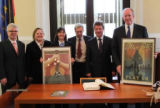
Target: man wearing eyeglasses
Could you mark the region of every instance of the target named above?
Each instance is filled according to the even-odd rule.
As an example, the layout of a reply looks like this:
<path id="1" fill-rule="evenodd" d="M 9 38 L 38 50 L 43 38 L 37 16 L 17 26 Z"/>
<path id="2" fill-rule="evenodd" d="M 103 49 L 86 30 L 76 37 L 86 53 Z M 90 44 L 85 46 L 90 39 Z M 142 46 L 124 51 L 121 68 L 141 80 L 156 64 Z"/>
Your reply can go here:
<path id="1" fill-rule="evenodd" d="M 8 89 L 12 88 L 14 85 L 18 84 L 20 88 L 22 88 L 24 83 L 25 75 L 25 45 L 21 41 L 17 40 L 18 32 L 18 28 L 16 24 L 10 23 L 7 27 L 7 29 L 8 39 L 4 40 L 1 42 L 0 43 L 0 82 L 2 85 L 2 91 L 3 93 Z"/>

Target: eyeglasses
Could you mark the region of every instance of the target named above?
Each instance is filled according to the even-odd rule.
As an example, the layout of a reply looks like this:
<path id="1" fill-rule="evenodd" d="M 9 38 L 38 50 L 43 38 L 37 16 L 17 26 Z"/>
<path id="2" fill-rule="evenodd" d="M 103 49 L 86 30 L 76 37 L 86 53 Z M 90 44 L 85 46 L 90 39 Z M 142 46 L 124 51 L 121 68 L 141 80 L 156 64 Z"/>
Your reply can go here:
<path id="1" fill-rule="evenodd" d="M 19 32 L 17 31 L 7 31 L 10 32 Z"/>

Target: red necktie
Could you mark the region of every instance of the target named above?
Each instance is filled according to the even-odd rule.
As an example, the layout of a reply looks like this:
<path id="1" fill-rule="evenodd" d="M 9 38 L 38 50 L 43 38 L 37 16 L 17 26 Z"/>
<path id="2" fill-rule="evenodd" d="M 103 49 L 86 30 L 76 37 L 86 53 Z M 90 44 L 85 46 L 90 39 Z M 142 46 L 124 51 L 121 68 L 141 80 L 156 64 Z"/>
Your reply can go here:
<path id="1" fill-rule="evenodd" d="M 18 48 L 16 42 L 13 42 L 12 44 L 15 50 L 16 54 L 18 54 Z"/>
<path id="2" fill-rule="evenodd" d="M 77 57 L 80 59 L 82 55 L 81 44 L 81 39 L 79 37 L 78 46 L 77 53 Z"/>

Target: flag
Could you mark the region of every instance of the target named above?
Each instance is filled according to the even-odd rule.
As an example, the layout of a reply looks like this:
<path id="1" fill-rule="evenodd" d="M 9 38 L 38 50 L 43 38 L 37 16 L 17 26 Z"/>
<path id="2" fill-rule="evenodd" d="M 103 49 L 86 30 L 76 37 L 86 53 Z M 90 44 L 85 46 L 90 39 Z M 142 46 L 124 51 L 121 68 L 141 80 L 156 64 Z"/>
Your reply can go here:
<path id="1" fill-rule="evenodd" d="M 0 30 L 1 40 L 7 39 L 8 38 L 6 30 L 7 29 L 7 25 L 10 23 L 15 23 L 15 13 L 14 4 L 14 0 L 0 0 Z"/>

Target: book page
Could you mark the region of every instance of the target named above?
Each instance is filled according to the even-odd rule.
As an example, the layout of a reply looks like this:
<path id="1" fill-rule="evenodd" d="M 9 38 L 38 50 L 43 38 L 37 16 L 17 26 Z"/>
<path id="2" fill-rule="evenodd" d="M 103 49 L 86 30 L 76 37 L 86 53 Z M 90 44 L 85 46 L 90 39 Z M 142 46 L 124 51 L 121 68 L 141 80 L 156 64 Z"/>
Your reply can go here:
<path id="1" fill-rule="evenodd" d="M 105 82 L 100 79 L 96 79 L 95 82 L 102 86 L 112 89 L 116 89 L 110 84 Z"/>
<path id="2" fill-rule="evenodd" d="M 94 82 L 90 82 L 86 83 L 83 83 L 83 86 L 84 90 L 100 90 L 100 87 L 98 83 Z"/>

